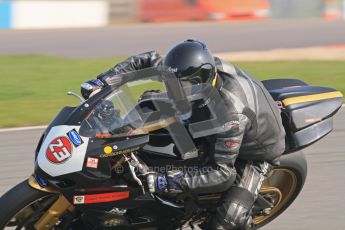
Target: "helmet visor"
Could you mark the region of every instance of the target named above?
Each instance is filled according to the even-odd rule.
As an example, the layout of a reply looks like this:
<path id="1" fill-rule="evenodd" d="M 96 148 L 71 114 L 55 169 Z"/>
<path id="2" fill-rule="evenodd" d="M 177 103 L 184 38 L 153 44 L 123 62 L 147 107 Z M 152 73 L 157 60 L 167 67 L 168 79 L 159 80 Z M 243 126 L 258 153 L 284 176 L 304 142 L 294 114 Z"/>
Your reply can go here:
<path id="1" fill-rule="evenodd" d="M 215 69 L 213 65 L 208 63 L 202 65 L 198 68 L 197 69 L 193 68 L 188 69 L 182 73 L 181 74 L 180 81 L 187 81 L 193 84 L 206 83 L 211 82 L 215 74 Z"/>

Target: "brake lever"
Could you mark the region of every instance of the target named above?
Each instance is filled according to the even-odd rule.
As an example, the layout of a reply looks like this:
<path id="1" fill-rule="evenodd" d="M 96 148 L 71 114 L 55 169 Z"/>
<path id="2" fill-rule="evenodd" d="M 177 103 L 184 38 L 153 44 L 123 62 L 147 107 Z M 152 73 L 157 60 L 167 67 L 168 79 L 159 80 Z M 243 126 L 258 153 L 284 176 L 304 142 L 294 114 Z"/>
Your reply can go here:
<path id="1" fill-rule="evenodd" d="M 67 95 L 73 96 L 79 100 L 81 105 L 83 103 L 85 102 L 85 99 L 84 99 L 76 93 L 69 91 L 68 90 Z"/>
<path id="2" fill-rule="evenodd" d="M 128 158 L 124 155 L 125 160 L 128 164 L 131 174 L 133 178 L 138 184 L 141 188 L 144 195 L 145 195 L 145 189 L 142 182 L 137 176 L 135 172 L 135 169 L 136 167 L 132 165 L 130 159 Z"/>
<path id="3" fill-rule="evenodd" d="M 131 157 L 135 163 L 135 167 L 137 167 L 141 175 L 142 174 L 146 174 L 148 173 L 148 169 L 147 165 L 142 164 L 135 155 L 136 154 L 131 153 Z"/>

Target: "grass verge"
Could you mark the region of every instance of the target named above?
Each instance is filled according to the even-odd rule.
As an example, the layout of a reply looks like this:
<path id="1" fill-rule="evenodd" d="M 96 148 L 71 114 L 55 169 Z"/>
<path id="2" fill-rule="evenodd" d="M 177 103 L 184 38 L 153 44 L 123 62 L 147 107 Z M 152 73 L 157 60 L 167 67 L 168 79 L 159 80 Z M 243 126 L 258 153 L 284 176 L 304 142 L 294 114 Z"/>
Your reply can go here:
<path id="1" fill-rule="evenodd" d="M 62 58 L 32 55 L 0 56 L 0 77 L 1 81 L 0 96 L 0 127 L 8 127 L 47 124 L 64 105 L 74 105 L 78 103 L 75 98 L 66 95 L 67 91 L 79 92 L 79 88 L 81 83 L 93 78 L 124 58 L 119 57 L 99 59 L 78 59 Z M 281 78 L 297 78 L 303 80 L 312 85 L 329 86 L 337 89 L 345 93 L 345 61 L 278 61 L 274 62 L 239 62 L 235 64 L 260 79 Z"/>

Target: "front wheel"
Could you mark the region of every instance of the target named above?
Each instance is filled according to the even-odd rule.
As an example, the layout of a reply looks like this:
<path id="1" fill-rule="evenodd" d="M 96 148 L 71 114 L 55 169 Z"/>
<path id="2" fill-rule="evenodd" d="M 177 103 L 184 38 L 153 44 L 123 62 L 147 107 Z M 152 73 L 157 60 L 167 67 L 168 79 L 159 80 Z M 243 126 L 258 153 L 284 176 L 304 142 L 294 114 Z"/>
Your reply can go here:
<path id="1" fill-rule="evenodd" d="M 27 179 L 13 188 L 0 198 L 0 229 L 35 229 L 34 226 L 36 223 L 59 198 L 59 194 L 48 193 L 41 191 L 35 189 L 29 186 Z M 45 226 L 49 228 L 58 229 L 58 225 L 55 226 Z"/>

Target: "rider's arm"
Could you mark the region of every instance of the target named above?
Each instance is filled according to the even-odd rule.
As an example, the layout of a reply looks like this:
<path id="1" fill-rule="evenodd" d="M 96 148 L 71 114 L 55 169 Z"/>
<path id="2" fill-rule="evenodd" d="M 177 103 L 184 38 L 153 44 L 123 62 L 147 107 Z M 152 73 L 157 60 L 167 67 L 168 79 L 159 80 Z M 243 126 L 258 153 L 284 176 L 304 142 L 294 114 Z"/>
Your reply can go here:
<path id="1" fill-rule="evenodd" d="M 239 152 L 245 132 L 250 123 L 249 119 L 244 114 L 236 114 L 229 116 L 229 121 L 223 125 L 224 131 L 213 136 L 213 141 L 209 144 L 214 147 L 210 152 L 210 160 L 209 164 L 195 168 L 196 167 L 181 171 L 179 170 L 169 171 L 164 175 L 152 175 L 148 180 L 149 187 L 151 192 L 185 192 L 189 193 L 202 194 L 226 191 L 233 185 L 237 174 L 234 165 Z"/>
<path id="2" fill-rule="evenodd" d="M 192 170 L 185 173 L 183 181 L 189 190 L 196 193 L 208 193 L 218 191 L 225 191 L 231 186 L 236 178 L 236 171 L 234 167 L 235 162 L 239 153 L 245 131 L 249 123 L 249 119 L 243 114 L 239 114 L 231 117 L 233 118 L 225 124 L 226 131 L 215 135 L 215 141 L 213 155 L 211 152 L 211 160 L 213 157 L 213 163 L 212 167 L 205 167 L 195 171 Z"/>
<path id="3" fill-rule="evenodd" d="M 116 75 L 130 72 L 141 69 L 152 67 L 157 65 L 161 59 L 161 58 L 160 54 L 155 51 L 151 51 L 149 52 L 143 53 L 138 55 L 132 56 L 120 63 L 119 63 L 107 71 L 99 75 L 97 78 L 103 82 L 108 78 L 110 78 Z"/>
<path id="4" fill-rule="evenodd" d="M 130 57 L 124 61 L 116 65 L 107 71 L 97 76 L 97 80 L 91 80 L 82 84 L 81 89 L 82 96 L 87 99 L 94 94 L 101 90 L 104 85 L 108 85 L 106 80 L 113 78 L 117 75 L 130 72 L 137 70 L 151 67 L 155 66 L 160 62 L 161 58 L 160 54 L 155 51 L 148 52 L 137 55 Z M 116 80 L 115 78 L 111 80 Z"/>

